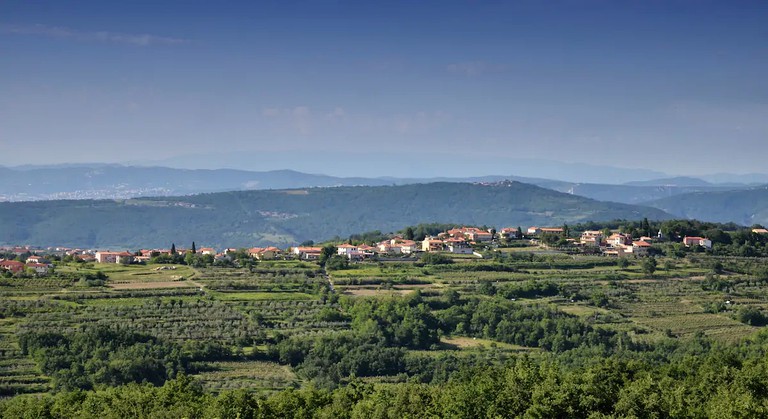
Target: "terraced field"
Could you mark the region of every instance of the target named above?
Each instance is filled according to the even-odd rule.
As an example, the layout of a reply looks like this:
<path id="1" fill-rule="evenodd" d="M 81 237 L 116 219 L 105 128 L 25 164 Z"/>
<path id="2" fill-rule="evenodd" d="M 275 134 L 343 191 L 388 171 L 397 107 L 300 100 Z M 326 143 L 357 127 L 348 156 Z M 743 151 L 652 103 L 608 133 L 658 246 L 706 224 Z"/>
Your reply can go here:
<path id="1" fill-rule="evenodd" d="M 277 335 L 306 334 L 349 327 L 345 321 L 328 321 L 323 318 L 323 309 L 334 310 L 337 305 L 321 297 L 319 291 L 324 289 L 326 283 L 317 266 L 290 262 L 280 262 L 273 264 L 265 264 L 254 271 L 225 268 L 194 269 L 186 266 L 151 265 L 147 266 L 94 265 L 61 268 L 61 274 L 71 276 L 102 270 L 110 278 L 101 286 L 79 286 L 75 279 L 45 278 L 26 280 L 3 279 L 0 285 L 0 395 L 50 391 L 49 378 L 42 375 L 35 362 L 20 352 L 18 336 L 31 331 L 73 332 L 96 326 L 139 332 L 182 344 L 204 342 L 214 342 L 240 348 L 237 352 L 248 355 Z M 213 389 L 248 388 L 279 389 L 295 385 L 296 378 L 289 368 L 268 362 L 252 360 L 216 363 L 205 367 L 200 376 L 206 387 Z"/>
<path id="2" fill-rule="evenodd" d="M 211 342 L 232 348 L 232 358 L 199 362 L 195 375 L 206 389 L 216 392 L 237 388 L 266 392 L 299 386 L 307 380 L 289 366 L 267 360 L 267 348 L 284 338 L 322 336 L 351 329 L 349 301 L 417 297 L 438 315 L 450 309 L 452 304 L 470 300 L 514 302 L 515 306 L 554 311 L 556 315 L 575 318 L 597 330 L 625 333 L 636 342 L 652 342 L 672 336 L 682 340 L 701 334 L 723 341 L 736 341 L 760 329 L 734 320 L 739 307 L 768 308 L 768 291 L 763 284 L 735 275 L 723 277 L 734 283 L 725 291 L 703 286 L 708 269 L 698 262 L 680 258 L 652 276 L 643 273 L 640 260 L 631 259 L 628 266 L 620 268 L 614 259 L 590 256 L 577 257 L 555 253 L 537 254 L 518 249 L 512 252 L 493 254 L 487 259 L 465 258 L 447 264 L 431 265 L 406 260 L 354 263 L 347 269 L 325 272 L 318 264 L 295 261 L 260 262 L 247 268 L 219 267 L 194 268 L 181 265 L 80 265 L 58 267 L 56 277 L 30 279 L 0 278 L 0 396 L 50 391 L 52 383 L 30 356 L 21 353 L 19 336 L 29 332 L 78 332 L 94 326 L 139 332 L 187 347 Z M 472 327 L 457 324 L 456 337 L 447 332 L 435 348 L 408 351 L 408 358 L 453 356 L 501 359 L 522 353 L 539 354 L 544 350 L 465 335 Z M 79 277 L 103 272 L 107 280 L 90 282 Z M 714 311 L 711 307 L 727 300 L 731 303 Z M 395 380 L 391 377 L 379 377 L 380 381 Z"/>
<path id="3" fill-rule="evenodd" d="M 213 362 L 206 366 L 206 370 L 196 376 L 205 388 L 214 392 L 225 390 L 246 389 L 258 389 L 262 391 L 274 391 L 289 388 L 298 387 L 301 381 L 289 366 L 282 366 L 271 362 L 250 361 L 246 362 Z"/>

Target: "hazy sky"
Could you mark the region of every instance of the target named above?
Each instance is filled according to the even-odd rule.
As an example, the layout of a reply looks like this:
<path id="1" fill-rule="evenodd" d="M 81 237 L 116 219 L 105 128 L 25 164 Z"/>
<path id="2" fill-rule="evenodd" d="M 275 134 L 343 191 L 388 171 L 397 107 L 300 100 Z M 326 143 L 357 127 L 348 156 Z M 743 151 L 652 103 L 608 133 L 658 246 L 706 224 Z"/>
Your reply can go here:
<path id="1" fill-rule="evenodd" d="M 177 156 L 257 152 L 268 161 L 270 152 L 302 151 L 290 168 L 302 170 L 302 161 L 315 152 L 354 153 L 375 163 L 377 153 L 424 155 L 435 152 L 446 162 L 444 175 L 459 174 L 463 162 L 494 161 L 489 173 L 515 173 L 504 161 L 513 158 L 536 158 L 661 170 L 669 173 L 764 172 L 768 142 L 768 1 L 447 1 L 240 1 L 56 1 L 2 0 L 0 10 L 0 165 L 94 162 L 159 161 Z M 388 166 L 408 175 L 408 167 Z M 255 161 L 253 170 L 269 166 Z"/>

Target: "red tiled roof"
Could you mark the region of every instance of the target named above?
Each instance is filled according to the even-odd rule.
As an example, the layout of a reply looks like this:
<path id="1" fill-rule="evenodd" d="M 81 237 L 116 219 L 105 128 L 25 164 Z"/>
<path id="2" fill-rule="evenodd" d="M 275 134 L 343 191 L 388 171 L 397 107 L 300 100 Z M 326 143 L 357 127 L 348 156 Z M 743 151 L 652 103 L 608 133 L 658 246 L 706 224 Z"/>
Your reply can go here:
<path id="1" fill-rule="evenodd" d="M 323 248 L 319 247 L 297 247 L 296 249 L 300 252 L 308 253 L 309 252 L 321 252 Z"/>
<path id="2" fill-rule="evenodd" d="M 24 263 L 19 261 L 11 260 L 2 260 L 4 261 L 0 261 L 0 266 L 10 266 L 8 267 L 17 266 L 24 266 Z"/>
<path id="3" fill-rule="evenodd" d="M 98 253 L 102 255 L 107 255 L 126 256 L 133 256 L 133 254 L 129 252 L 125 251 L 121 252 L 101 251 L 100 251 L 96 253 Z"/>

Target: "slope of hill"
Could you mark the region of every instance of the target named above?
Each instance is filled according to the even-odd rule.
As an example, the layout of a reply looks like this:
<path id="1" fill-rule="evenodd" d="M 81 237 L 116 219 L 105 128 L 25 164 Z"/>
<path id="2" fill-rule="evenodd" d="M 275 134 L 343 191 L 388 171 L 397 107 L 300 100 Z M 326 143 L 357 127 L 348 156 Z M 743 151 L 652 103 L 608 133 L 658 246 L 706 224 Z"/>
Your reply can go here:
<path id="1" fill-rule="evenodd" d="M 699 192 L 679 195 L 650 202 L 646 204 L 678 216 L 718 222 L 733 222 L 744 225 L 761 224 L 768 224 L 768 185 L 756 188 L 741 190 L 706 192 Z"/>
<path id="2" fill-rule="evenodd" d="M 14 221 L 0 223 L 0 243 L 100 247 L 168 246 L 171 241 L 180 244 L 195 242 L 211 246 L 247 246 L 271 244 L 284 245 L 371 230 L 394 231 L 406 225 L 427 222 L 445 222 L 502 226 L 559 225 L 589 220 L 632 219 L 667 219 L 670 215 L 653 208 L 601 202 L 517 182 L 506 182 L 502 184 L 486 185 L 462 183 L 441 183 L 375 187 L 348 187 L 212 193 L 185 197 L 108 200 L 43 201 L 0 204 L 0 219 Z"/>
<path id="3" fill-rule="evenodd" d="M 677 186 L 673 185 L 661 186 L 642 186 L 595 184 L 571 184 L 553 181 L 551 182 L 535 182 L 536 185 L 597 200 L 604 201 L 618 202 L 637 205 L 642 205 L 646 202 L 687 193 L 698 192 L 722 191 L 742 189 L 746 186 L 733 186 L 729 187 L 721 186 Z"/>

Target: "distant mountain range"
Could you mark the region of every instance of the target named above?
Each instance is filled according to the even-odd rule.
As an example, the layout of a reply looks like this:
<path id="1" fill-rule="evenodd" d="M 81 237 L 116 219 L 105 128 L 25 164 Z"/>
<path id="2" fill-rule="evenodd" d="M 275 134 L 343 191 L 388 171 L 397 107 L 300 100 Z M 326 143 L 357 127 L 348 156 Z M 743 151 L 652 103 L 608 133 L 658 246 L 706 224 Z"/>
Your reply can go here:
<path id="1" fill-rule="evenodd" d="M 395 186 L 372 186 L 224 192 L 178 197 L 161 197 L 118 200 L 70 200 L 0 203 L 0 243 L 72 246 L 94 248 L 168 247 L 171 242 L 184 246 L 194 241 L 200 246 L 242 246 L 295 244 L 309 239 L 318 240 L 370 230 L 395 231 L 411 224 L 435 222 L 461 223 L 502 227 L 541 225 L 557 226 L 591 220 L 632 219 L 669 219 L 672 215 L 654 208 L 599 201 L 518 182 L 504 182 L 491 184 L 449 183 L 414 184 Z"/>
<path id="2" fill-rule="evenodd" d="M 714 186 L 713 184 L 702 179 L 682 176 L 680 177 L 664 178 L 641 181 L 626 182 L 624 185 L 633 186 L 664 186 L 687 187 L 707 187 Z"/>
<path id="3" fill-rule="evenodd" d="M 309 174 L 288 170 L 257 172 L 225 169 L 211 170 L 192 170 L 161 167 L 139 167 L 116 165 L 93 165 L 83 166 L 74 165 L 61 167 L 40 167 L 0 168 L 0 196 L 10 201 L 58 199 L 128 198 L 140 196 L 170 196 L 232 190 L 277 189 L 285 188 L 392 184 L 391 181 L 362 178 L 339 178 L 330 176 Z"/>
<path id="4" fill-rule="evenodd" d="M 722 222 L 733 222 L 748 226 L 755 224 L 768 225 L 768 186 L 762 186 L 753 188 L 738 190 L 698 192 L 683 194 L 650 202 L 650 205 L 684 218 L 692 218 L 709 221 Z"/>
<path id="5" fill-rule="evenodd" d="M 402 178 L 433 178 L 437 173 L 455 178 L 469 177 L 477 173 L 508 173 L 527 178 L 544 178 L 583 183 L 603 183 L 618 184 L 630 181 L 668 177 L 666 173 L 645 169 L 528 158 L 515 158 L 502 155 L 479 155 L 474 153 L 471 147 L 459 155 L 453 153 L 436 150 L 428 152 L 413 150 L 404 143 L 399 151 L 390 151 L 392 147 L 382 147 L 381 151 L 375 153 L 354 151 L 355 147 L 351 147 L 347 150 L 277 151 L 254 152 L 240 151 L 212 151 L 199 154 L 190 154 L 161 160 L 132 162 L 133 165 L 175 167 L 179 168 L 212 169 L 224 167 L 252 171 L 267 171 L 288 168 L 297 168 L 304 172 L 329 174 L 342 177 L 352 174 L 375 178 L 384 176 Z"/>
<path id="6" fill-rule="evenodd" d="M 745 185 L 715 185 L 697 178 L 682 177 L 633 182 L 621 185 L 614 184 L 581 183 L 508 175 L 496 175 L 473 177 L 405 178 L 391 177 L 339 177 L 317 174 L 310 174 L 287 170 L 265 171 L 261 172 L 229 169 L 179 169 L 164 167 L 143 167 L 97 164 L 85 165 L 29 166 L 13 168 L 0 168 L 0 201 L 20 201 L 62 199 L 122 199 L 146 196 L 175 196 L 209 192 L 339 186 L 376 186 L 439 182 L 463 182 L 478 183 L 511 180 L 534 184 L 546 188 L 599 200 L 636 204 L 685 193 L 728 190 L 748 187 Z"/>

